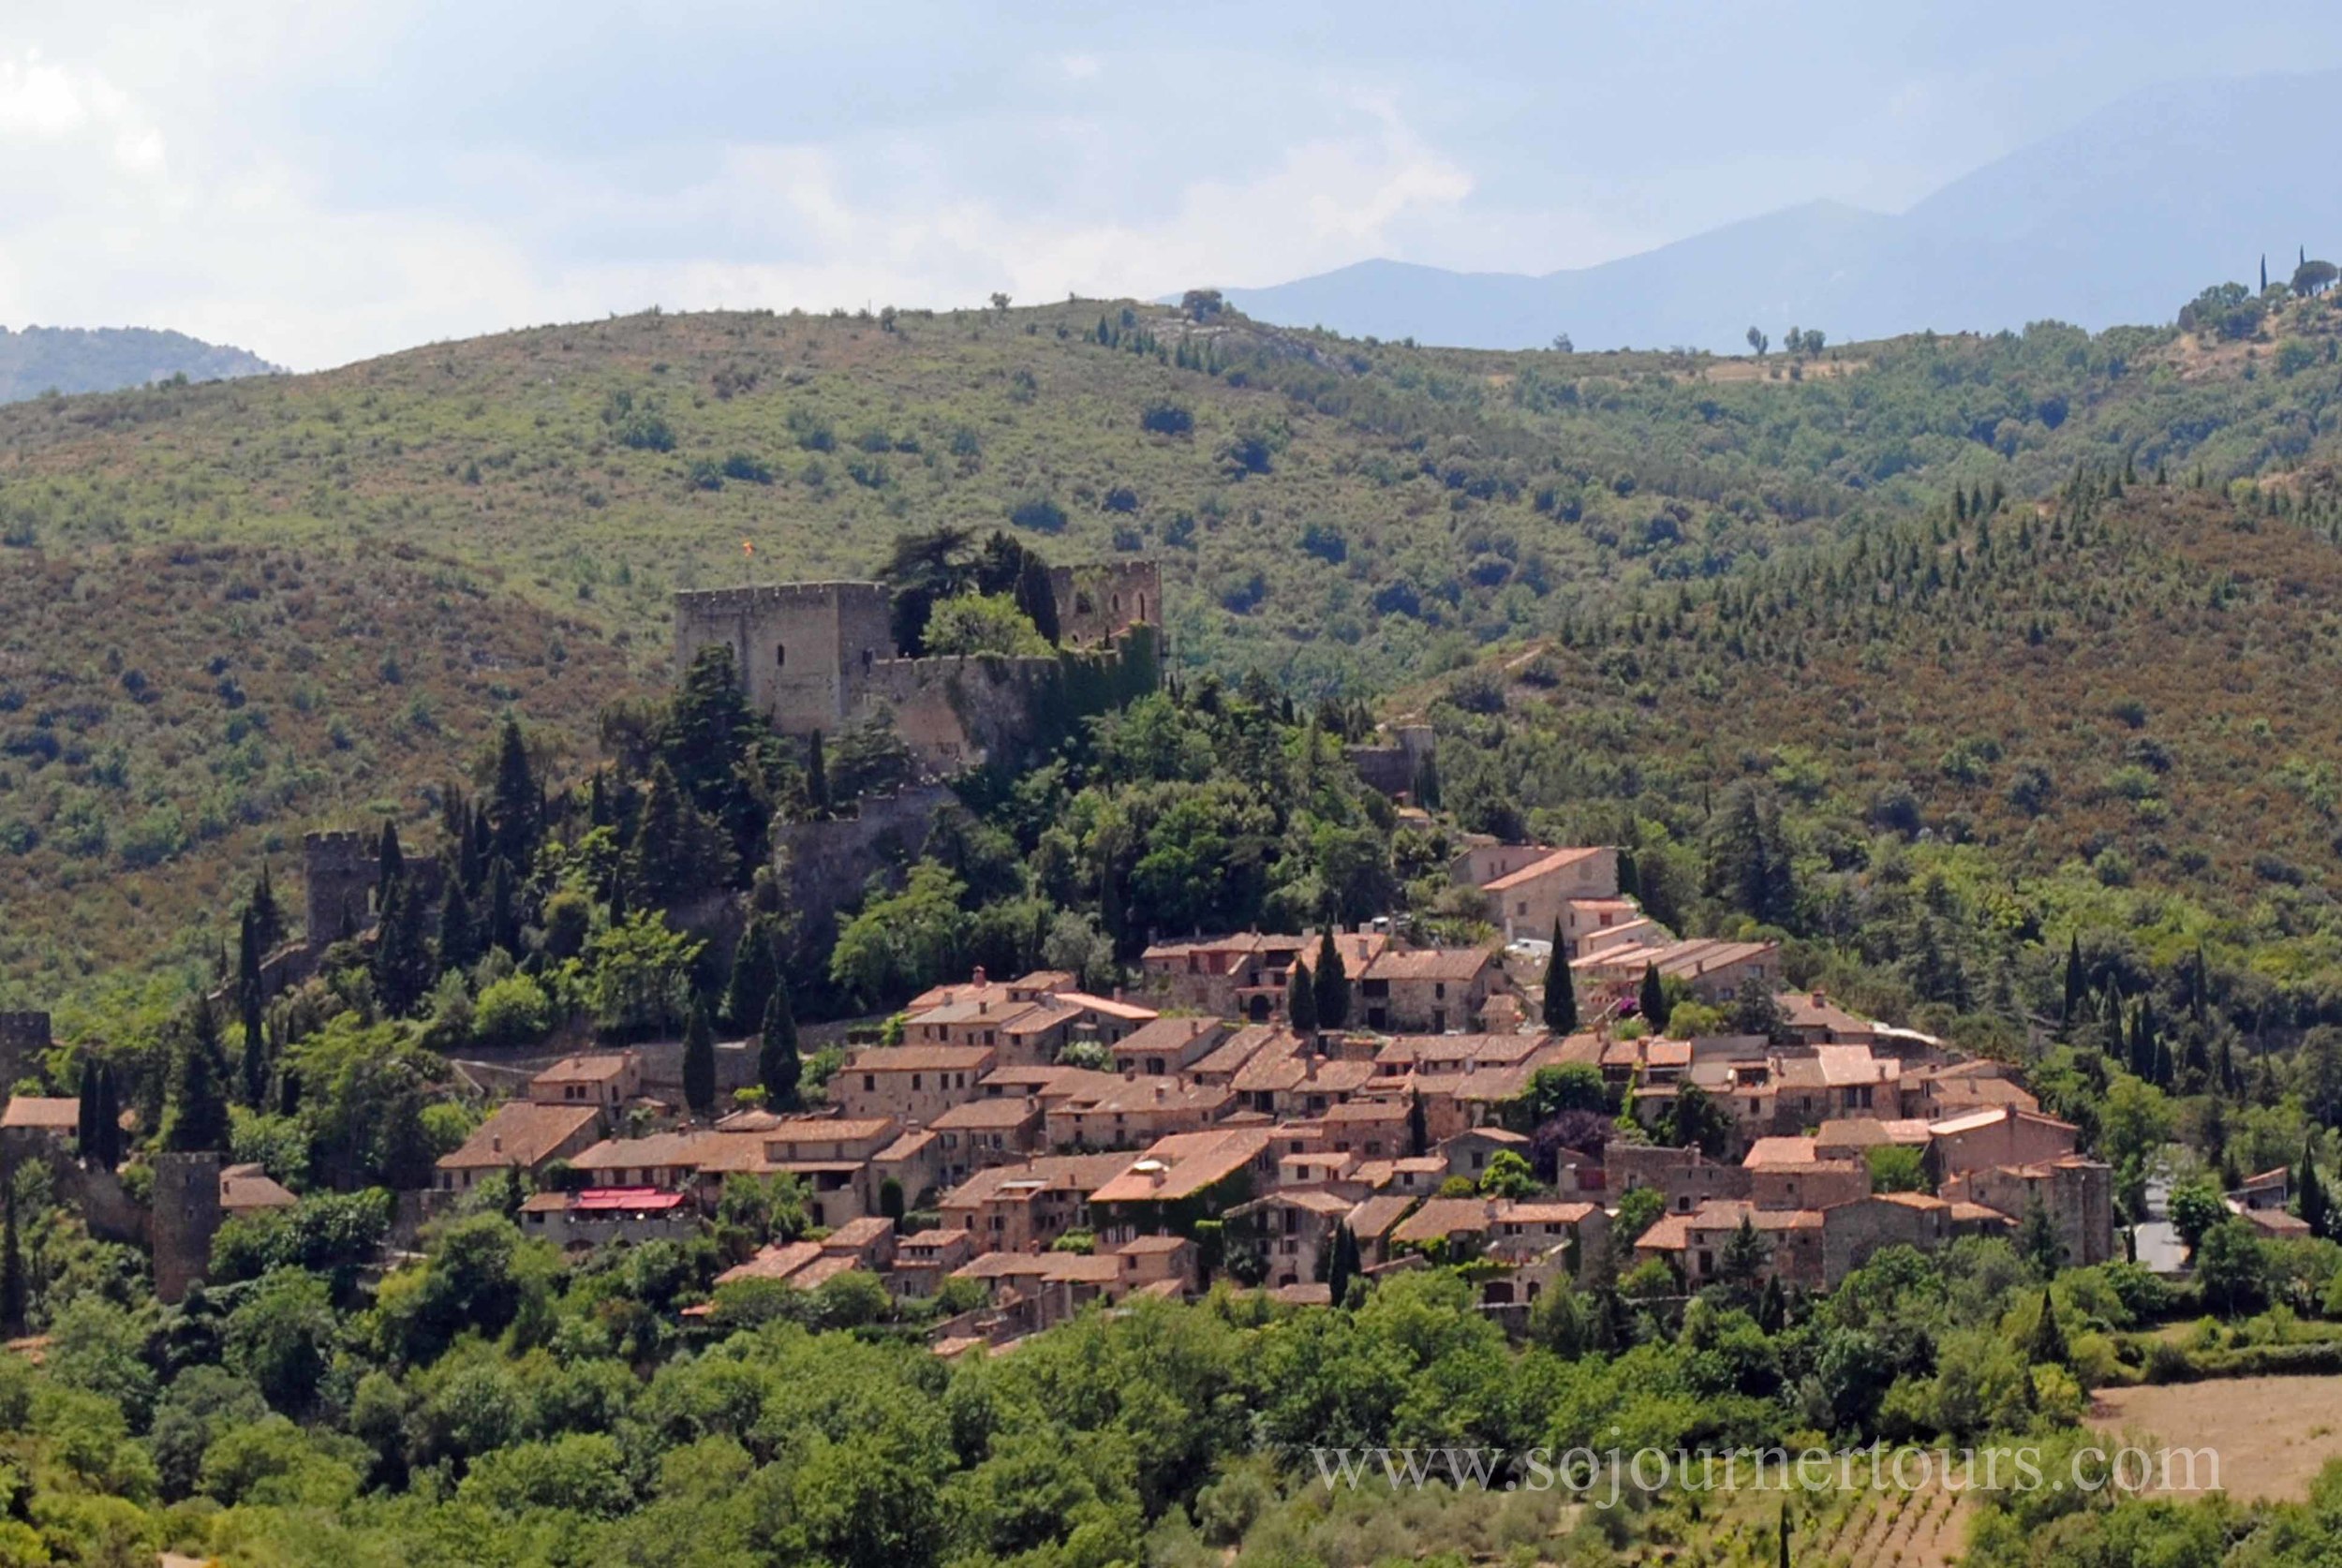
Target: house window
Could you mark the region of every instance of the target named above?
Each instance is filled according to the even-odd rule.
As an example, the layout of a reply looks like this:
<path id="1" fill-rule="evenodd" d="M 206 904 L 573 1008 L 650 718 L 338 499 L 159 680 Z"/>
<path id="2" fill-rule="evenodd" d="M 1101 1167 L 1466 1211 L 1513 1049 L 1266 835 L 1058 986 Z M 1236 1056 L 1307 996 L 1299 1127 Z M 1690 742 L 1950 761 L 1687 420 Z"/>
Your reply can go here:
<path id="1" fill-rule="evenodd" d="M 786 655 L 785 644 L 776 644 L 775 663 L 777 668 L 784 667 Z"/>
<path id="2" fill-rule="evenodd" d="M 1444 999 L 1445 994 L 1444 983 L 1434 983 L 1434 998 L 1440 999 Z"/>

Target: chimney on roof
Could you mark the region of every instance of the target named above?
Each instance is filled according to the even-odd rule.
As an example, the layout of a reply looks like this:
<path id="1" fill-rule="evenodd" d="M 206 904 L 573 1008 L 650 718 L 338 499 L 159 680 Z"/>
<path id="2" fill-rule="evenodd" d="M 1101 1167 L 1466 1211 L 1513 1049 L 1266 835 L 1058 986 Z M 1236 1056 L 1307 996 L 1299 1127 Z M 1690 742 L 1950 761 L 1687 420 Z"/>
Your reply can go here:
<path id="1" fill-rule="evenodd" d="M 979 987 L 986 984 L 986 972 L 985 967 L 980 964 L 973 967 L 971 973 L 971 984 Z"/>
<path id="2" fill-rule="evenodd" d="M 492 1153 L 502 1153 L 502 1144 L 500 1134 L 492 1134 Z"/>

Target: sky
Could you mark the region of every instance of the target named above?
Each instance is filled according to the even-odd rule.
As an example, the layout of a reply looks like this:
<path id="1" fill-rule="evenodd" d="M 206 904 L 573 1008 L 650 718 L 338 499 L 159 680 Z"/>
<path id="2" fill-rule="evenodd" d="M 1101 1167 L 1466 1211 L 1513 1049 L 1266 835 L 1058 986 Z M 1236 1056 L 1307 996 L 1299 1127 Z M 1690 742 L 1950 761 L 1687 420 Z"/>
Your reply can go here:
<path id="1" fill-rule="evenodd" d="M 1547 0 L 1542 4 L 1214 4 L 817 5 L 635 0 L 49 0 L 0 10 L 0 325 L 168 326 L 308 370 L 437 340 L 648 307 L 972 305 L 1000 289 L 1019 300 L 1158 295 L 1201 285 L 1267 285 L 1377 256 L 1458 268 L 1540 273 L 1610 259 L 1774 208 L 1822 198 L 1896 212 L 1947 181 L 2145 86 L 2180 78 L 2342 66 L 2342 10 L 2269 12 L 2151 0 Z"/>

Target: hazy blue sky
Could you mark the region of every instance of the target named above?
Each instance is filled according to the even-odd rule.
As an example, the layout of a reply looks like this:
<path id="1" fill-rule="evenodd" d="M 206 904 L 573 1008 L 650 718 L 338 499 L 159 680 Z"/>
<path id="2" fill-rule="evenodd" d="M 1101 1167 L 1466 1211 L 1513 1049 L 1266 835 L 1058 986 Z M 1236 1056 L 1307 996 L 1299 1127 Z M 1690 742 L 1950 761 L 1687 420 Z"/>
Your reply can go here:
<path id="1" fill-rule="evenodd" d="M 1608 259 L 1774 207 L 1824 196 L 1893 211 L 1961 172 L 2156 81 L 2342 65 L 2342 9 L 2212 7 L 2159 0 L 1738 3 L 1079 5 L 904 6 L 408 0 L 184 0 L 156 4 L 52 3 L 0 11 L 0 323 L 171 325 L 306 369 L 437 338 L 645 306 L 975 303 L 997 288 L 1021 298 L 1164 292 L 1201 282 L 1267 284 L 1375 255 L 1461 267 L 1540 272 Z"/>

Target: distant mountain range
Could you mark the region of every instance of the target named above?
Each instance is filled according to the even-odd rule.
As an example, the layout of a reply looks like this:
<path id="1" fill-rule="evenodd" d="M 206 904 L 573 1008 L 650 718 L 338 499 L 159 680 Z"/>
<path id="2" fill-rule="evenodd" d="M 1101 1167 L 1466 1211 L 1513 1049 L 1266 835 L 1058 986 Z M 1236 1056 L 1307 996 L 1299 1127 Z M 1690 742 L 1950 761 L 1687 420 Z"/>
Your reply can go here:
<path id="1" fill-rule="evenodd" d="M 32 326 L 17 332 L 0 326 L 0 402 L 24 400 L 52 390 L 65 393 L 105 392 L 147 384 L 183 375 L 191 382 L 270 374 L 279 368 L 243 348 L 209 344 L 177 332 L 142 328 L 82 329 Z"/>
<path id="2" fill-rule="evenodd" d="M 1229 302 L 1263 321 L 1462 347 L 1540 348 L 1565 332 L 1579 349 L 1682 347 L 1744 352 L 1746 328 L 1757 324 L 1778 343 L 1790 327 L 1819 328 L 1835 342 L 1929 329 L 1994 331 L 2050 317 L 2091 328 L 2167 321 L 2205 285 L 2234 279 L 2255 284 L 2263 254 L 2273 281 L 2291 276 L 2299 247 L 2342 259 L 2342 183 L 2334 179 L 2329 135 L 2342 71 L 2185 81 L 2144 91 L 1949 184 L 1898 216 L 1824 200 L 1795 206 L 1601 265 L 1538 275 L 1457 272 L 1379 259 L 1271 287 L 1225 288 Z"/>

